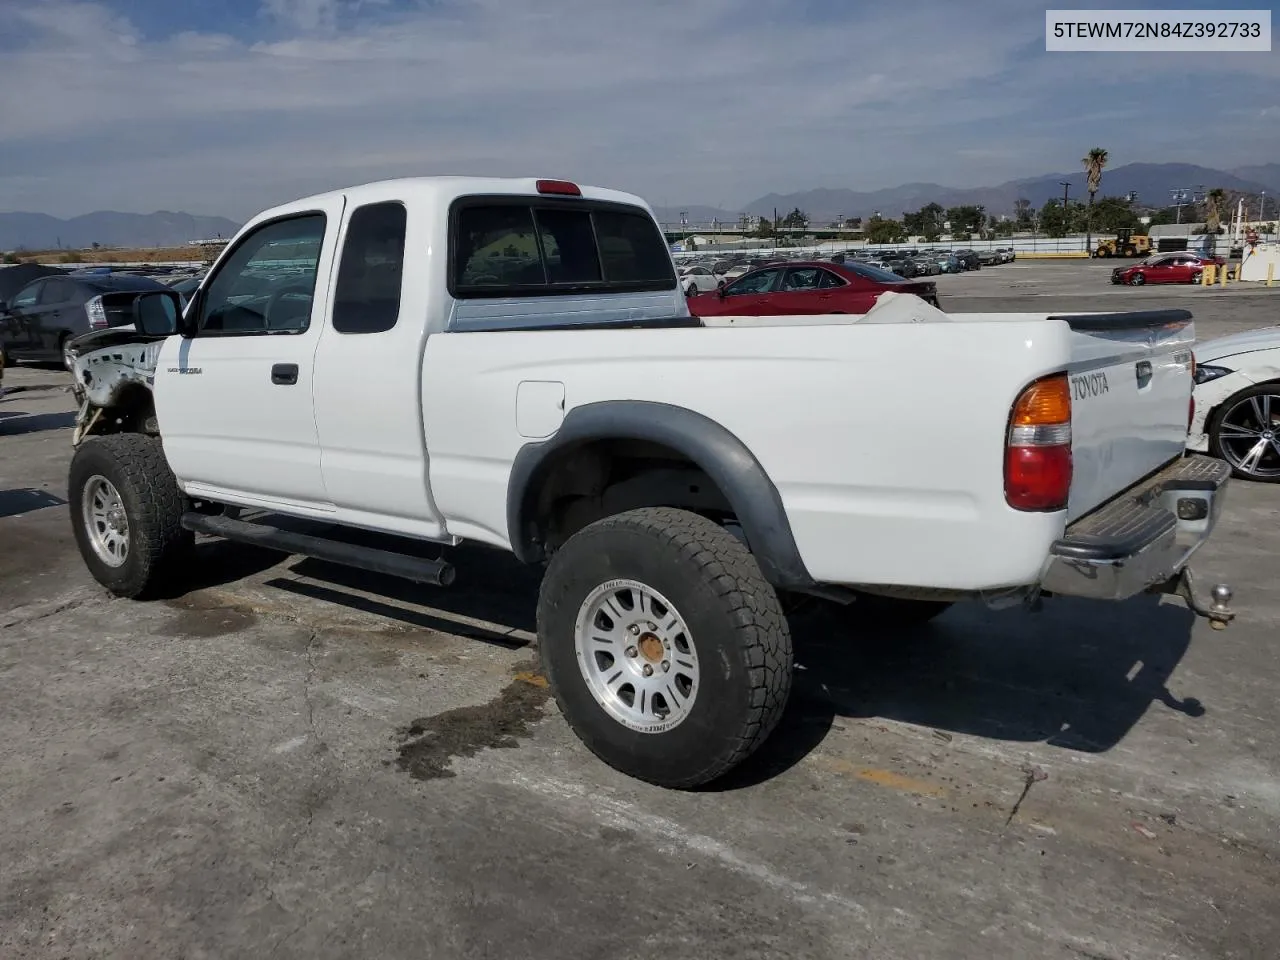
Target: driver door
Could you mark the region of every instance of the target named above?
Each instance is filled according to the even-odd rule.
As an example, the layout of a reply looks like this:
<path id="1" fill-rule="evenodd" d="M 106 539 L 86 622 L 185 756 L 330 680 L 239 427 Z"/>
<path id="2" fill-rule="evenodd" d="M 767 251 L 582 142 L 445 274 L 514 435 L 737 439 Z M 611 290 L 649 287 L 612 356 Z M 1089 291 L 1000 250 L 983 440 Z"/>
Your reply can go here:
<path id="1" fill-rule="evenodd" d="M 186 311 L 191 335 L 167 340 L 157 365 L 155 387 L 160 428 L 168 461 L 189 495 L 307 514 L 333 511 L 324 483 L 312 391 L 315 353 L 329 309 L 330 280 L 345 201 L 341 195 L 271 219 L 251 228 L 228 249 L 192 297 Z"/>

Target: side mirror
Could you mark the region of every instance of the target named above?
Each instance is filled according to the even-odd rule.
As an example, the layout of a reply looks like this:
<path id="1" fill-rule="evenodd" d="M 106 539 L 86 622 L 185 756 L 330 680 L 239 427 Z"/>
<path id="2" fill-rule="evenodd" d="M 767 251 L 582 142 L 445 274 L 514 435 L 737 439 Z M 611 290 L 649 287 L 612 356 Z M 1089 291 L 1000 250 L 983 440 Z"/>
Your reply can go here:
<path id="1" fill-rule="evenodd" d="M 165 337 L 178 333 L 181 329 L 182 312 L 181 297 L 177 292 L 166 290 L 158 290 L 140 294 L 134 301 L 132 311 L 133 324 L 137 331 L 148 336 Z"/>

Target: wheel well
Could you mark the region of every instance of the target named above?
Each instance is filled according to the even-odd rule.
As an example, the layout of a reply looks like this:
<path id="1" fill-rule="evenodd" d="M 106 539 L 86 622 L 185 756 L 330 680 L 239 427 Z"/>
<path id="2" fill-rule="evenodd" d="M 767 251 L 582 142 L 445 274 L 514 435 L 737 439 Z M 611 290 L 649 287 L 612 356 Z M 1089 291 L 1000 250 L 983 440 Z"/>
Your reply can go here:
<path id="1" fill-rule="evenodd" d="M 511 532 L 513 536 L 524 536 L 538 546 L 540 554 L 549 555 L 574 533 L 599 519 L 642 507 L 675 507 L 722 521 L 734 519 L 734 512 L 725 494 L 702 468 L 680 451 L 658 442 L 628 439 L 598 439 L 572 445 L 556 452 L 542 465 L 525 495 L 526 530 Z"/>
<path id="2" fill-rule="evenodd" d="M 1212 428 L 1214 419 L 1228 402 L 1247 390 L 1262 386 L 1280 386 L 1280 377 L 1253 383 L 1234 392 L 1223 399 L 1207 411 L 1204 421 L 1204 427 L 1206 433 Z"/>
<path id="3" fill-rule="evenodd" d="M 111 406 L 103 408 L 95 427 L 88 432 L 93 435 L 102 435 L 120 433 L 158 434 L 158 424 L 155 417 L 154 396 L 150 390 L 141 384 L 126 384 L 118 391 Z"/>

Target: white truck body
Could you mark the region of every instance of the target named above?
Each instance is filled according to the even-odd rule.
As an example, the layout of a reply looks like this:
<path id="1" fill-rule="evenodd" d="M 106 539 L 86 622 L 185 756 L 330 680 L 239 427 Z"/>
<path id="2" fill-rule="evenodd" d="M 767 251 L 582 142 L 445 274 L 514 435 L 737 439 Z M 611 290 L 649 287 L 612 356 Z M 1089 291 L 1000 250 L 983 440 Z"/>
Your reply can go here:
<path id="1" fill-rule="evenodd" d="M 1100 314 L 1090 330 L 1043 313 L 944 314 L 915 299 L 886 316 L 766 317 L 659 330 L 627 328 L 628 322 L 689 314 L 681 291 L 540 297 L 454 298 L 447 289 L 448 207 L 458 196 L 536 195 L 533 181 L 430 178 L 372 184 L 271 209 L 248 222 L 206 278 L 205 288 L 240 241 L 263 223 L 320 210 L 327 218 L 309 324 L 299 335 L 171 337 L 162 344 L 155 372 L 156 412 L 167 458 L 185 492 L 193 497 L 450 543 L 466 539 L 511 549 L 506 497 L 512 464 L 521 446 L 552 437 L 565 416 L 581 405 L 620 400 L 662 403 L 695 411 L 722 425 L 746 445 L 778 489 L 804 565 L 820 583 L 913 586 L 977 592 L 1034 584 L 1065 526 L 1183 453 L 1194 325 L 1174 323 L 1116 331 L 1122 319 Z M 404 203 L 413 269 L 404 271 L 399 321 L 387 332 L 363 336 L 337 333 L 329 323 L 338 256 L 351 210 L 388 200 Z M 1038 377 L 1065 369 L 1071 377 L 1073 483 L 1066 511 L 1018 512 L 1004 501 L 1003 460 L 1009 411 L 1020 390 Z M 582 196 L 650 209 L 632 195 L 583 186 Z M 285 388 L 271 381 L 270 368 L 296 363 L 299 381 Z M 1135 370 L 1145 360 L 1153 375 L 1140 386 Z"/>

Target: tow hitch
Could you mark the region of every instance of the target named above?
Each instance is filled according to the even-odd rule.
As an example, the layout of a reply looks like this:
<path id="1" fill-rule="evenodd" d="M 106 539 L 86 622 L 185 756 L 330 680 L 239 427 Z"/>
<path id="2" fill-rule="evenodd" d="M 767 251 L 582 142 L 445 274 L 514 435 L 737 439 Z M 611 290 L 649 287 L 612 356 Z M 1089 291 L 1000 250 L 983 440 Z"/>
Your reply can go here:
<path id="1" fill-rule="evenodd" d="M 1210 601 L 1207 605 L 1197 597 L 1195 580 L 1191 568 L 1187 565 L 1180 573 L 1169 580 L 1152 588 L 1152 592 L 1178 595 L 1194 613 L 1209 620 L 1213 629 L 1222 630 L 1234 619 L 1235 613 L 1229 608 L 1234 593 L 1227 584 L 1217 584 L 1210 590 Z"/>

